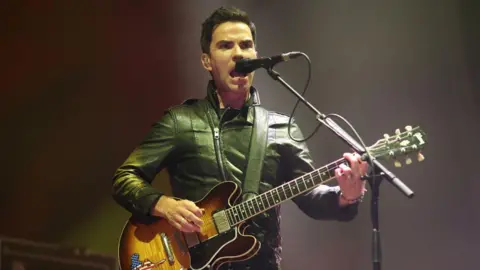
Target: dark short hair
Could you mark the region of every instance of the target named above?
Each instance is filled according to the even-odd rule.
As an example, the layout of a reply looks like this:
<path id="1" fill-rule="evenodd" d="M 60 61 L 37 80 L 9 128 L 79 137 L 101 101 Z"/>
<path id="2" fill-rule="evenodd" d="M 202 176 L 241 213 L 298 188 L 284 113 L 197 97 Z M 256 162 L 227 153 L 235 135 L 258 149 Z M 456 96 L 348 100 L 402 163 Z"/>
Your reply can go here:
<path id="1" fill-rule="evenodd" d="M 254 24 L 249 18 L 247 13 L 235 7 L 230 7 L 228 8 L 224 7 L 220 7 L 213 12 L 202 24 L 201 41 L 200 39 L 202 52 L 209 54 L 210 52 L 210 46 L 212 39 L 213 32 L 217 26 L 225 22 L 242 22 L 248 25 L 251 31 L 254 43 L 256 39 L 256 29 Z"/>

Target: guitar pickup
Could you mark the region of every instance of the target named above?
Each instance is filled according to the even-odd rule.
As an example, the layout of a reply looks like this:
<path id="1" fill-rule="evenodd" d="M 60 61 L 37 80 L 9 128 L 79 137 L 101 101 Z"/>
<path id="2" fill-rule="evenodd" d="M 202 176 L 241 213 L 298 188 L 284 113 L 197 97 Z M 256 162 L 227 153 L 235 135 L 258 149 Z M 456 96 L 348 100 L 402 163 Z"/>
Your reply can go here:
<path id="1" fill-rule="evenodd" d="M 219 211 L 214 213 L 213 216 L 214 223 L 219 234 L 227 231 L 230 230 L 231 227 L 225 210 L 221 211 Z"/>

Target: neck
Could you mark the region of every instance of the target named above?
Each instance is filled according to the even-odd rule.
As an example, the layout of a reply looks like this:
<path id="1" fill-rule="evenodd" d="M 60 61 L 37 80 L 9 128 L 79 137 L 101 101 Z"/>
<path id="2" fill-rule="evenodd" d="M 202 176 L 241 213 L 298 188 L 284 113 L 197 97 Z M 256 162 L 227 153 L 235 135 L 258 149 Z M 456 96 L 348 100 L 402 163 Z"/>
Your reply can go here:
<path id="1" fill-rule="evenodd" d="M 219 107 L 223 109 L 228 107 L 238 109 L 242 108 L 248 99 L 250 95 L 250 91 L 247 91 L 240 93 L 217 91 L 217 95 L 219 103 Z"/>

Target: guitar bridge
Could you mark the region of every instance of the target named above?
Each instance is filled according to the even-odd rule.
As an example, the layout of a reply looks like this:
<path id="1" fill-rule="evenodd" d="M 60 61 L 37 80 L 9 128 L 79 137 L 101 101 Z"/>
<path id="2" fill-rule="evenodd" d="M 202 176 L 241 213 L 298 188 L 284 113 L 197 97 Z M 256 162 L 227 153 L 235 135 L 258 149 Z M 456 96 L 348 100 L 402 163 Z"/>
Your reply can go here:
<path id="1" fill-rule="evenodd" d="M 213 217 L 214 223 L 219 234 L 227 231 L 231 228 L 227 215 L 225 211 L 219 211 L 215 213 L 214 212 Z"/>

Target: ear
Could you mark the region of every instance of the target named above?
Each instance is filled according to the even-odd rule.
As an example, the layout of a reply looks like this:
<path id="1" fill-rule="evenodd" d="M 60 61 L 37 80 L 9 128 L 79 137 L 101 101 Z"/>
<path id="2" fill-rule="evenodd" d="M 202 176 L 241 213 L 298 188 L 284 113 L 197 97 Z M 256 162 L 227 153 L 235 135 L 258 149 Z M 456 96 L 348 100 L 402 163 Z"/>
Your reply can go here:
<path id="1" fill-rule="evenodd" d="M 201 61 L 203 66 L 206 70 L 210 72 L 212 71 L 212 67 L 210 61 L 210 56 L 208 54 L 204 53 L 201 56 Z"/>

